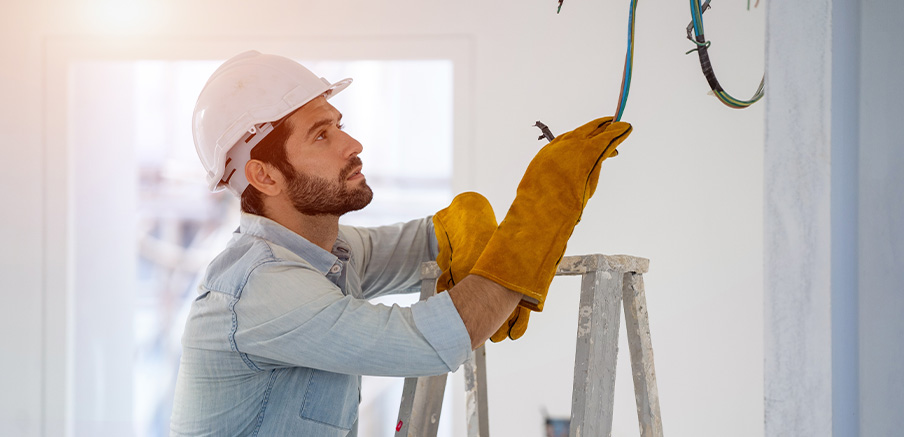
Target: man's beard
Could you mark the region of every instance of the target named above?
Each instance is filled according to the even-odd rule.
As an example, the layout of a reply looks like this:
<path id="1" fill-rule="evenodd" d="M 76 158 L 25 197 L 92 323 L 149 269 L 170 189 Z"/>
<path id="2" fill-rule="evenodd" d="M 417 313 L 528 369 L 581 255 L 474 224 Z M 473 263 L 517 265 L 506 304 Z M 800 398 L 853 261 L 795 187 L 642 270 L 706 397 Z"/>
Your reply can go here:
<path id="1" fill-rule="evenodd" d="M 303 214 L 314 216 L 331 215 L 340 216 L 348 212 L 359 210 L 365 207 L 371 202 L 373 195 L 371 188 L 363 180 L 360 186 L 349 189 L 347 179 L 357 167 L 361 165 L 361 158 L 355 157 L 340 171 L 338 181 L 331 181 L 327 179 L 305 174 L 294 169 L 292 173 L 287 176 L 288 182 L 288 194 L 296 210 Z"/>

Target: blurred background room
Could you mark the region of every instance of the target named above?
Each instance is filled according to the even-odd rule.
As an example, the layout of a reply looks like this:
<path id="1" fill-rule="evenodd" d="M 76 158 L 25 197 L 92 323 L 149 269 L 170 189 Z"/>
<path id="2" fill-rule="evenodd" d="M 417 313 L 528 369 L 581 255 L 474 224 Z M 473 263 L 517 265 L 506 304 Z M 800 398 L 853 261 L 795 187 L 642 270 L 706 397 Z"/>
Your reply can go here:
<path id="1" fill-rule="evenodd" d="M 327 79 L 355 78 L 353 85 L 330 101 L 342 112 L 347 131 L 362 143 L 364 168 L 375 195 L 371 206 L 342 218 L 341 223 L 369 226 L 433 215 L 461 191 L 477 191 L 487 196 L 501 220 L 529 161 L 544 144 L 533 124 L 540 119 L 557 135 L 615 110 L 624 58 L 629 0 L 566 0 L 559 15 L 554 0 L 449 1 L 261 0 L 254 2 L 197 0 L 38 0 L 5 4 L 0 33 L 0 110 L 3 213 L 0 217 L 0 354 L 0 436 L 167 436 L 184 322 L 201 273 L 238 227 L 239 202 L 227 192 L 209 194 L 191 136 L 191 111 L 204 82 L 223 60 L 248 49 L 291 57 Z M 745 110 L 730 109 L 714 98 L 684 32 L 691 15 L 686 2 L 640 2 L 637 9 L 632 88 L 623 119 L 635 127 L 616 159 L 606 160 L 598 187 L 570 241 L 566 254 L 628 254 L 651 260 L 645 279 L 663 428 L 671 436 L 894 436 L 904 427 L 904 172 L 903 123 L 904 3 L 893 0 L 816 0 L 799 5 L 760 0 L 755 7 L 743 1 L 715 1 L 705 16 L 713 66 L 726 90 L 747 99 L 766 73 L 766 97 Z M 545 436 L 548 418 L 569 417 L 580 280 L 568 277 L 554 280 L 544 312 L 535 314 L 523 339 L 487 345 L 490 433 L 495 436 Z M 365 376 L 360 411 L 360 436 L 392 436 L 395 430 L 403 380 Z M 612 436 L 639 436 L 627 342 L 621 333 Z M 465 436 L 464 379 L 460 370 L 449 377 L 439 435 Z M 380 301 L 410 306 L 417 296 L 400 296 Z"/>

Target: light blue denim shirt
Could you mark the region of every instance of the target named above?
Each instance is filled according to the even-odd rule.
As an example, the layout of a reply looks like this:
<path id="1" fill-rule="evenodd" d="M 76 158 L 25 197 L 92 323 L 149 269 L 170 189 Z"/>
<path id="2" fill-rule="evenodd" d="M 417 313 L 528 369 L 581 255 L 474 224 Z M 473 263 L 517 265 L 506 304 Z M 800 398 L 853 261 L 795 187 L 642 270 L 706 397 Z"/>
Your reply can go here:
<path id="1" fill-rule="evenodd" d="M 339 237 L 330 253 L 275 222 L 256 215 L 242 214 L 240 225 L 228 246 L 209 266 L 190 311 L 182 341 L 183 351 L 177 382 L 171 425 L 172 436 L 357 436 L 358 405 L 360 400 L 360 375 L 419 376 L 452 372 L 466 360 L 470 347 L 470 338 L 447 292 L 406 308 L 369 303 L 366 299 L 388 294 L 418 291 L 420 263 L 436 258 L 437 246 L 431 218 L 377 228 L 340 227 Z"/>

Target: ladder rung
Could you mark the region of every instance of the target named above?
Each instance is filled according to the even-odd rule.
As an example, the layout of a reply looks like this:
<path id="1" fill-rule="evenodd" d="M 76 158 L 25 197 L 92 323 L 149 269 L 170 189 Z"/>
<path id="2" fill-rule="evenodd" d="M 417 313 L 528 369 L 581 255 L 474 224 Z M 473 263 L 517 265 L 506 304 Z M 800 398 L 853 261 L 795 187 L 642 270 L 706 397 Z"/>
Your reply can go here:
<path id="1" fill-rule="evenodd" d="M 624 273 L 631 272 L 642 274 L 648 272 L 649 264 L 648 259 L 626 255 L 613 255 L 591 254 L 592 255 L 570 256 L 563 257 L 557 268 L 556 276 L 579 275 L 594 271 L 604 271 Z M 421 265 L 421 280 L 439 278 L 441 272 L 436 262 L 426 262 Z"/>

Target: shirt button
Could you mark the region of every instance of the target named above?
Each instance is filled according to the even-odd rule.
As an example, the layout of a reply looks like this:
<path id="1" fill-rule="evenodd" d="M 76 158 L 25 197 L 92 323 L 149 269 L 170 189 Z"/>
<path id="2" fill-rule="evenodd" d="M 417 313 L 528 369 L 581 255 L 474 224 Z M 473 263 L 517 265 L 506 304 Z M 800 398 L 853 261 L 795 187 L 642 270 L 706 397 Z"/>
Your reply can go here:
<path id="1" fill-rule="evenodd" d="M 330 268 L 330 272 L 332 273 L 336 273 L 340 272 L 341 268 L 337 263 Z"/>

